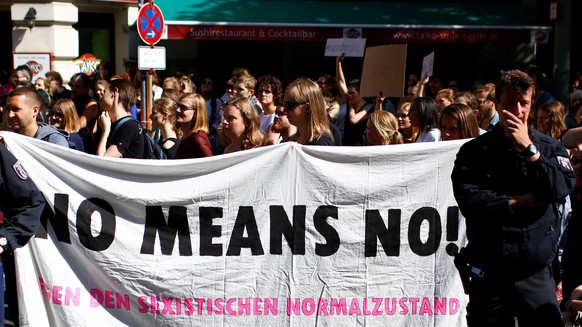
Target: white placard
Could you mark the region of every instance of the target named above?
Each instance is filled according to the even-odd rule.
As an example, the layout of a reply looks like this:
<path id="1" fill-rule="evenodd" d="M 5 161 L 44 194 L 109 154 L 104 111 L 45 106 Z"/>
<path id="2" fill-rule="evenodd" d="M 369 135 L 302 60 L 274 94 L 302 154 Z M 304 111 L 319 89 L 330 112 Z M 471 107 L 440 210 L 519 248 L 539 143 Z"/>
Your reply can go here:
<path id="1" fill-rule="evenodd" d="M 160 70 L 166 70 L 166 51 L 165 47 L 154 47 L 152 48 L 148 46 L 138 46 L 138 66 L 139 70 L 147 70 L 151 69 Z"/>
<path id="2" fill-rule="evenodd" d="M 420 79 L 424 79 L 424 77 L 428 75 L 429 77 L 433 75 L 434 61 L 434 50 L 433 52 L 423 58 L 422 71 Z"/>
<path id="3" fill-rule="evenodd" d="M 346 57 L 363 57 L 366 43 L 366 39 L 362 38 L 346 38 L 342 39 L 327 39 L 325 51 L 325 56 L 329 56 L 336 57 L 344 53 Z"/>

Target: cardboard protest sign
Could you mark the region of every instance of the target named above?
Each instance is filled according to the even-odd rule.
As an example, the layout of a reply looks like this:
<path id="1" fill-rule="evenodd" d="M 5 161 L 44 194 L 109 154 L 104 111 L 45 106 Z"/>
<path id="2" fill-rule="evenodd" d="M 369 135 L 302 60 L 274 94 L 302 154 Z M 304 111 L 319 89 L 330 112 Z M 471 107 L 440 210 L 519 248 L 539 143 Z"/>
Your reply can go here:
<path id="1" fill-rule="evenodd" d="M 360 89 L 361 96 L 366 97 L 377 97 L 381 91 L 382 95 L 388 97 L 402 97 L 404 92 L 407 44 L 398 44 L 396 45 L 387 45 L 367 48 L 364 60 Z"/>

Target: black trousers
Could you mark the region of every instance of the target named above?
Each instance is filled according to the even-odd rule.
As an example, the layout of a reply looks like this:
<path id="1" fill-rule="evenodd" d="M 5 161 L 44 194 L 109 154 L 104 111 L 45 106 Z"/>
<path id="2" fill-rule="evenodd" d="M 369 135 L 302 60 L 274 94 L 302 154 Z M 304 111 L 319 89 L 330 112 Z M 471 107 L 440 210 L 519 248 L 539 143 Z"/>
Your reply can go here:
<path id="1" fill-rule="evenodd" d="M 492 326 L 515 327 L 514 317 L 518 317 L 519 327 L 538 326 L 552 327 L 557 326 L 564 326 L 555 292 L 555 285 L 549 268 L 545 268 L 524 279 L 515 282 L 501 276 L 487 276 L 486 271 L 484 277 L 471 279 L 470 299 L 467 316 L 468 326 L 473 327 Z"/>

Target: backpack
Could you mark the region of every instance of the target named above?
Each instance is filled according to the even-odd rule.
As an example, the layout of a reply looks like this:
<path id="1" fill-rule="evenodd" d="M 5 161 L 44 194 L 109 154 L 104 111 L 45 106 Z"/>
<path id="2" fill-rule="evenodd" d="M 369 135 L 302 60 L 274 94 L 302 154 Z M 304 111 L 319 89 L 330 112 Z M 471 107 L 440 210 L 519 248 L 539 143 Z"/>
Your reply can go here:
<path id="1" fill-rule="evenodd" d="M 151 159 L 164 160 L 168 158 L 166 154 L 161 147 L 152 137 L 150 132 L 142 126 L 140 122 L 131 116 L 126 116 L 120 120 L 116 127 L 112 132 L 113 133 L 127 121 L 132 120 L 136 121 L 142 128 L 145 139 L 145 145 L 146 145 L 144 153 L 144 159 Z"/>

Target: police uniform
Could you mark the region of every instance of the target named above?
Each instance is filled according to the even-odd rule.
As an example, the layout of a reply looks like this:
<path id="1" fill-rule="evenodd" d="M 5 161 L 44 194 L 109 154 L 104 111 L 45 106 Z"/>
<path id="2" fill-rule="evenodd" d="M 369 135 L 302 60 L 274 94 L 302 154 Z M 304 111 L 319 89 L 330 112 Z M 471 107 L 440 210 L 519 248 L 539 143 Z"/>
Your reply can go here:
<path id="1" fill-rule="evenodd" d="M 0 250 L 3 262 L 0 266 L 4 265 L 4 269 L 7 286 L 6 291 L 8 298 L 16 299 L 16 284 L 14 265 L 14 260 L 12 253 L 14 249 L 24 246 L 34 234 L 40 223 L 40 218 L 45 205 L 45 200 L 42 194 L 31 180 L 19 161 L 9 152 L 4 143 L 0 143 L 0 210 L 4 216 L 0 225 Z M 10 303 L 11 312 L 17 312 L 17 303 Z M 4 304 L 2 300 L 0 314 L 3 323 Z M 11 319 L 18 319 L 14 315 Z M 3 296 L 0 297 L 3 301 Z"/>
<path id="2" fill-rule="evenodd" d="M 561 326 L 560 313 L 555 294 L 555 286 L 548 268 L 556 251 L 559 228 L 558 204 L 572 191 L 575 183 L 575 176 L 566 150 L 561 143 L 535 130 L 530 129 L 530 139 L 540 153 L 538 160 L 529 163 L 527 154 L 517 149 L 505 135 L 503 129 L 498 125 L 492 131 L 464 144 L 459 151 L 452 174 L 453 190 L 460 209 L 466 220 L 468 244 L 461 252 L 472 272 L 469 289 L 468 323 L 472 326 L 514 326 L 514 316 L 518 317 L 521 326 Z M 539 205 L 531 208 L 511 208 L 508 202 L 512 197 L 533 192 Z"/>

